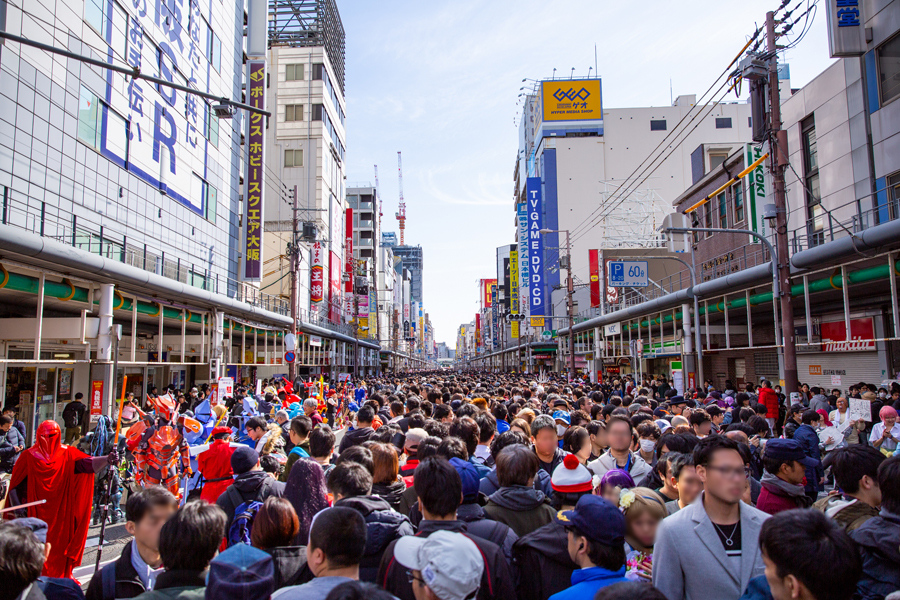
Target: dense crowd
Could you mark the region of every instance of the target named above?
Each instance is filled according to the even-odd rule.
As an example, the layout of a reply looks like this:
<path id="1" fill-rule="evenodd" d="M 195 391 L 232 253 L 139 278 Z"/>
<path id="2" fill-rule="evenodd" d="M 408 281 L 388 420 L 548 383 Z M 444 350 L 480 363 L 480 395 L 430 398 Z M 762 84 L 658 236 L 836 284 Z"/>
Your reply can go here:
<path id="1" fill-rule="evenodd" d="M 716 390 L 710 382 L 684 395 L 663 377 L 638 381 L 628 376 L 599 385 L 550 376 L 441 371 L 370 379 L 317 398 L 299 386 L 268 381 L 258 397 L 247 387 L 219 408 L 209 441 L 198 454 L 189 492 L 182 499 L 160 485 L 148 485 L 127 495 L 123 517 L 132 539 L 120 556 L 91 577 L 86 598 L 326 600 L 374 599 L 429 600 L 501 599 L 694 600 L 832 600 L 900 598 L 900 459 L 896 456 L 899 434 L 900 384 L 887 389 L 861 383 L 846 391 L 803 387 L 786 394 L 768 381 Z M 46 522 L 31 517 L 0 523 L 0 599 L 79 598 L 82 590 L 69 579 L 41 576 L 49 550 Z M 867 401 L 865 415 L 850 411 L 850 399 Z M 14 429 L 15 421 L 3 415 L 0 430 Z M 197 406 L 187 397 L 185 411 Z"/>

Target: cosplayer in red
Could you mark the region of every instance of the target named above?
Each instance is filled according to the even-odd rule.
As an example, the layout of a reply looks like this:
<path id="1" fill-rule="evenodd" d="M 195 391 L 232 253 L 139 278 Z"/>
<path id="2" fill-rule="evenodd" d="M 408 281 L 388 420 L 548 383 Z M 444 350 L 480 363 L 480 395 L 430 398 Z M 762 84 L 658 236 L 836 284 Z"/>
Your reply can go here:
<path id="1" fill-rule="evenodd" d="M 201 492 L 201 498 L 214 505 L 218 498 L 233 482 L 233 473 L 231 465 L 231 456 L 235 449 L 230 443 L 228 438 L 233 434 L 229 427 L 220 426 L 214 428 L 212 434 L 213 440 L 208 449 L 198 455 L 198 469 L 206 481 Z"/>
<path id="2" fill-rule="evenodd" d="M 49 554 L 44 565 L 43 576 L 72 578 L 73 568 L 81 563 L 89 526 L 94 484 L 94 473 L 107 464 L 115 464 L 119 459 L 114 449 L 109 456 L 92 458 L 72 446 L 62 445 L 60 427 L 56 422 L 47 420 L 38 425 L 36 444 L 23 452 L 15 465 L 10 482 L 11 496 L 14 489 L 20 503 L 47 500 L 44 504 L 28 507 L 28 516 L 38 518 L 48 523 L 47 542 L 50 546 Z"/>

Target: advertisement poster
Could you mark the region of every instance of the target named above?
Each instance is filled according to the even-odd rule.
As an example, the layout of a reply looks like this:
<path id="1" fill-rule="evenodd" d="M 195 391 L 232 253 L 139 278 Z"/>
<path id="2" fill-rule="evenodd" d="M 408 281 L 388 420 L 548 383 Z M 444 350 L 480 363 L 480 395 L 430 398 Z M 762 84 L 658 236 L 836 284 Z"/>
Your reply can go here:
<path id="1" fill-rule="evenodd" d="M 103 413 L 103 396 L 104 384 L 102 380 L 93 380 L 91 388 L 91 395 L 90 408 L 91 422 L 96 422 Z"/>

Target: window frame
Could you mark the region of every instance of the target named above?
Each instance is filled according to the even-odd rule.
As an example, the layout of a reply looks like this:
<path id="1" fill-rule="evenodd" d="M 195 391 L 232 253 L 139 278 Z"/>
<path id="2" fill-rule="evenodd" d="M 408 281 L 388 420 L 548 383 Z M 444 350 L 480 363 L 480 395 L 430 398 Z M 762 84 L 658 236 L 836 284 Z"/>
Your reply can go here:
<path id="1" fill-rule="evenodd" d="M 294 122 L 301 123 L 305 121 L 305 104 L 285 104 L 284 122 Z M 300 119 L 294 118 L 296 115 L 297 107 L 300 107 Z M 290 113 L 291 118 L 288 117 Z"/>
<path id="2" fill-rule="evenodd" d="M 744 222 L 746 215 L 743 185 L 741 181 L 731 187 L 732 207 L 734 225 Z"/>
<path id="3" fill-rule="evenodd" d="M 304 166 L 303 163 L 304 156 L 303 155 L 303 149 L 299 149 L 285 148 L 283 154 L 284 168 L 301 168 Z M 297 152 L 301 153 L 300 154 L 300 164 L 296 164 L 296 160 Z M 290 152 L 291 157 L 290 164 L 287 158 Z"/>
<path id="4" fill-rule="evenodd" d="M 650 131 L 667 131 L 667 119 L 650 119 Z M 662 126 L 660 127 L 660 123 Z"/>
<path id="5" fill-rule="evenodd" d="M 305 63 L 291 63 L 285 65 L 285 81 L 305 81 Z M 300 72 L 300 78 L 296 77 L 296 71 L 299 66 Z M 289 75 L 291 74 L 295 75 L 292 77 Z"/>
<path id="6" fill-rule="evenodd" d="M 727 211 L 728 204 L 726 192 L 724 191 L 716 196 L 718 216 L 718 224 L 719 228 L 728 229 L 728 209 Z"/>
<path id="7" fill-rule="evenodd" d="M 732 129 L 733 125 L 732 118 L 730 117 L 715 117 L 715 129 Z"/>
<path id="8" fill-rule="evenodd" d="M 900 33 L 897 33 L 880 44 L 875 50 L 876 81 L 878 88 L 878 96 L 881 106 L 884 106 L 899 99 L 900 97 L 900 87 L 897 88 L 897 93 L 889 99 L 885 98 L 882 82 L 882 73 L 881 52 L 889 43 L 896 43 L 900 46 Z M 895 76 L 900 77 L 900 68 Z"/>

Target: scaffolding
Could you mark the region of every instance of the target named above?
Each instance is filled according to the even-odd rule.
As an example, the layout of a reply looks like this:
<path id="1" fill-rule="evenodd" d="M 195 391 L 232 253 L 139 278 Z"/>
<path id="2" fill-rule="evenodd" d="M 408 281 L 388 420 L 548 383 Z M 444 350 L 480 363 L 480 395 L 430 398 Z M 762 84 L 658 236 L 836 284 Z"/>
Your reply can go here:
<path id="1" fill-rule="evenodd" d="M 312 47 L 323 47 L 335 72 L 342 95 L 345 93 L 345 33 L 335 0 L 269 0 L 269 12 L 268 35 L 269 46 Z"/>

